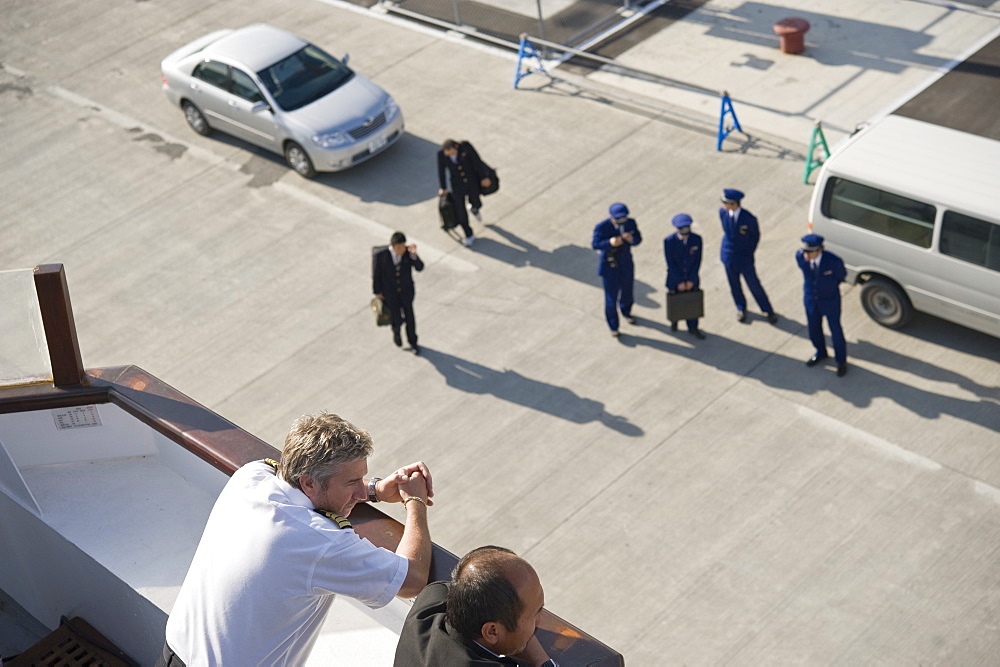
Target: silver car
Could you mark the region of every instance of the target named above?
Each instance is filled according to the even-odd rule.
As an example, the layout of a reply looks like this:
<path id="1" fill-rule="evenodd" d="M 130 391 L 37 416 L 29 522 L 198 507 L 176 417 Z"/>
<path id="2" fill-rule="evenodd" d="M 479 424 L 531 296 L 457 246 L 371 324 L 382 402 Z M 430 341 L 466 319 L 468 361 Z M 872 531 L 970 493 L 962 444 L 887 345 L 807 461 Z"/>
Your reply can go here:
<path id="1" fill-rule="evenodd" d="M 403 135 L 404 117 L 392 97 L 369 79 L 347 67 L 346 59 L 339 61 L 307 41 L 270 25 L 256 24 L 242 28 L 220 30 L 207 35 L 171 53 L 161 62 L 162 85 L 169 100 L 182 108 L 190 128 L 205 136 L 217 129 L 284 156 L 289 165 L 303 177 L 314 177 L 318 171 L 341 171 L 382 152 Z"/>

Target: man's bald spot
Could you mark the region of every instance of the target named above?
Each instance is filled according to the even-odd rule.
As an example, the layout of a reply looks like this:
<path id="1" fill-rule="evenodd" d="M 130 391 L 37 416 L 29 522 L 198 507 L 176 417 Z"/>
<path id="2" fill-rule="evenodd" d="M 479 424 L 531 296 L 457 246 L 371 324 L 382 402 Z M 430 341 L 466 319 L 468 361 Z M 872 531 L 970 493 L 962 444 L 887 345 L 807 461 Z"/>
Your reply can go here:
<path id="1" fill-rule="evenodd" d="M 537 578 L 537 574 L 529 563 L 512 552 L 498 548 L 485 548 L 480 551 L 472 554 L 456 573 L 459 579 L 467 572 L 471 574 L 482 570 L 500 571 L 515 587 L 527 577 Z"/>

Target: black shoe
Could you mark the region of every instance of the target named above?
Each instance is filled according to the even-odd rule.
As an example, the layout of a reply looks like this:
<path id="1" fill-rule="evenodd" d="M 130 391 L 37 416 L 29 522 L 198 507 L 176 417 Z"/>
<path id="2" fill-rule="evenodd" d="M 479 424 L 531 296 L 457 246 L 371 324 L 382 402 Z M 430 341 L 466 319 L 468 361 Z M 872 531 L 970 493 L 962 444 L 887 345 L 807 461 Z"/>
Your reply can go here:
<path id="1" fill-rule="evenodd" d="M 822 361 L 828 357 L 828 355 L 821 355 L 815 354 L 805 362 L 808 367 L 814 366 Z"/>
<path id="2" fill-rule="evenodd" d="M 670 323 L 672 333 L 673 332 L 676 332 L 678 329 L 678 321 L 671 321 L 671 325 Z"/>
<path id="3" fill-rule="evenodd" d="M 776 313 L 772 312 L 767 314 L 767 321 L 771 324 L 776 324 L 778 321 L 778 317 Z"/>
<path id="4" fill-rule="evenodd" d="M 746 322 L 747 316 L 745 311 L 739 310 L 741 311 L 737 311 L 737 321 L 742 323 Z"/>
<path id="5" fill-rule="evenodd" d="M 402 347 L 402 341 L 400 331 L 399 333 L 398 331 L 393 333 L 393 340 L 394 344 L 398 347 Z"/>
<path id="6" fill-rule="evenodd" d="M 421 352 L 420 346 L 414 343 L 411 347 L 412 347 L 412 350 L 415 355 L 419 356 Z"/>
<path id="7" fill-rule="evenodd" d="M 847 372 L 848 368 L 846 362 L 844 363 L 838 363 L 837 368 L 836 375 L 839 377 L 843 377 Z"/>
<path id="8" fill-rule="evenodd" d="M 689 330 L 689 333 L 699 339 L 703 340 L 707 337 L 706 336 L 703 332 L 697 329 L 693 329 L 695 330 Z"/>

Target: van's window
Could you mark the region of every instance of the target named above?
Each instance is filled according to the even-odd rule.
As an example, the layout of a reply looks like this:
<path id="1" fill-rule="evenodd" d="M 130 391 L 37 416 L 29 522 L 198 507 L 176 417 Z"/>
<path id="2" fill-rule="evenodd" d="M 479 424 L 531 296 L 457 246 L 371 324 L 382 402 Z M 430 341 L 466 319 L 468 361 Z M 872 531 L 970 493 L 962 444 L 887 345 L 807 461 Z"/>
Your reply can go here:
<path id="1" fill-rule="evenodd" d="M 989 222 L 951 211 L 944 211 L 939 247 L 942 253 L 995 270 L 1000 272 L 1000 226 Z"/>
<path id="2" fill-rule="evenodd" d="M 829 182 L 824 193 L 822 211 L 825 216 L 926 248 L 931 246 L 936 209 L 933 205 L 840 178 L 833 177 Z"/>

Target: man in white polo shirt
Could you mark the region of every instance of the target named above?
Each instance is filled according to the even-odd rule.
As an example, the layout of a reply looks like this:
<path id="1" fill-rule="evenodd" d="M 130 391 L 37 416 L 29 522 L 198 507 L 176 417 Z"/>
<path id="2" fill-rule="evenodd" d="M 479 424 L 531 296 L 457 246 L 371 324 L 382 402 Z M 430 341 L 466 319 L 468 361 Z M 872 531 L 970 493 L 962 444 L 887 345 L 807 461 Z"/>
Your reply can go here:
<path id="1" fill-rule="evenodd" d="M 373 608 L 384 607 L 394 596 L 413 597 L 427 584 L 431 550 L 426 511 L 433 494 L 431 475 L 422 461 L 398 469 L 390 477 L 365 479 L 372 443 L 370 435 L 334 414 L 299 417 L 286 438 L 280 463 L 267 460 L 248 463 L 234 474 L 218 498 L 167 623 L 164 652 L 158 665 L 299 665 L 308 657 L 336 593 L 353 597 Z M 405 531 L 395 552 L 377 547 L 356 535 L 347 518 L 356 502 L 402 502 L 406 508 Z"/>

